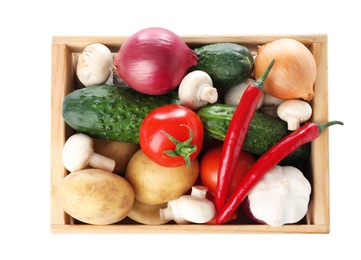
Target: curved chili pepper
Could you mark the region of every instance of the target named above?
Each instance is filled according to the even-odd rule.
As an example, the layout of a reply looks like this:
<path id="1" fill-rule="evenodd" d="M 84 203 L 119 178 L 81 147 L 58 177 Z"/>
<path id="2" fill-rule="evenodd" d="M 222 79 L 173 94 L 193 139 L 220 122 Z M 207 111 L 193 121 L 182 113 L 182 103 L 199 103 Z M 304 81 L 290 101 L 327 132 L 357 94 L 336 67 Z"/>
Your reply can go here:
<path id="1" fill-rule="evenodd" d="M 319 124 L 312 122 L 307 123 L 282 139 L 274 145 L 253 164 L 251 168 L 241 181 L 222 209 L 218 214 L 216 223 L 220 224 L 226 221 L 229 217 L 237 208 L 250 191 L 267 172 L 284 158 L 298 148 L 298 147 L 315 139 L 319 136 L 324 129 L 332 125 L 337 124 L 343 125 L 343 123 L 339 121 L 331 121 L 321 124 Z"/>
<path id="2" fill-rule="evenodd" d="M 248 129 L 257 107 L 257 105 L 263 93 L 263 85 L 275 61 L 273 59 L 264 73 L 255 83 L 249 85 L 244 92 L 235 111 L 227 131 L 224 142 L 219 166 L 218 170 L 217 185 L 215 195 L 215 204 L 217 211 L 220 211 L 227 199 L 231 179 L 235 169 L 239 155 L 245 139 Z"/>

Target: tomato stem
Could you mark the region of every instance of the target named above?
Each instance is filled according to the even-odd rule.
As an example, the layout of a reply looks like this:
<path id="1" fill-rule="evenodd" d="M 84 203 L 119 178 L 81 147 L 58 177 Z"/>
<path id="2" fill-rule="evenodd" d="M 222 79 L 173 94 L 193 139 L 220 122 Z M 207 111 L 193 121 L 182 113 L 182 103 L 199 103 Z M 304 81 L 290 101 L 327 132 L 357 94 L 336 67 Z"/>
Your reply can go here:
<path id="1" fill-rule="evenodd" d="M 188 125 L 181 124 L 180 126 L 184 126 L 188 128 L 189 130 L 189 137 L 186 141 L 182 142 L 176 139 L 172 136 L 166 132 L 162 130 L 163 133 L 168 137 L 170 141 L 176 145 L 176 148 L 173 150 L 169 150 L 163 151 L 163 157 L 165 153 L 166 154 L 173 157 L 182 156 L 186 163 L 186 166 L 189 167 L 190 165 L 190 155 L 197 151 L 197 146 L 193 144 L 190 143 L 193 139 L 193 133 L 191 129 Z"/>

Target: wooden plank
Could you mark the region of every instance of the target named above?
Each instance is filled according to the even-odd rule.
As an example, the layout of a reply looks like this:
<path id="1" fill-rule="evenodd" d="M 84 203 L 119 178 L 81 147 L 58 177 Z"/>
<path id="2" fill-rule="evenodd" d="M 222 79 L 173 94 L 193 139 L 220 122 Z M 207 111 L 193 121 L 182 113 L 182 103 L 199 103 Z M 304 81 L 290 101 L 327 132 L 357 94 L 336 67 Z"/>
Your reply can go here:
<path id="1" fill-rule="evenodd" d="M 51 232 L 55 234 L 70 234 L 74 233 L 79 234 L 96 234 L 100 233 L 105 234 L 185 234 L 252 234 L 285 234 L 289 233 L 308 234 L 320 234 L 329 233 L 329 225 L 286 225 L 279 227 L 273 227 L 266 225 L 187 225 L 159 225 L 155 226 L 149 225 L 140 225 L 113 225 L 103 226 L 81 225 L 51 225 Z"/>
<path id="2" fill-rule="evenodd" d="M 67 173 L 62 163 L 62 148 L 66 139 L 66 128 L 61 113 L 62 102 L 66 94 L 71 90 L 69 90 L 71 75 L 70 77 L 71 71 L 69 71 L 69 56 L 70 54 L 65 44 L 54 44 L 52 47 L 52 71 L 51 108 L 51 170 L 50 168 L 51 176 L 51 223 L 56 224 L 65 224 L 69 222 L 57 198 L 57 189 L 60 182 Z"/>
<path id="3" fill-rule="evenodd" d="M 330 219 L 329 184 L 329 139 L 328 128 L 322 132 L 322 133 L 316 140 L 312 142 L 311 159 L 313 181 L 312 182 L 313 189 L 311 209 L 313 213 L 311 223 L 330 225 Z M 313 43 L 311 50 L 315 58 L 317 66 L 317 76 L 315 84 L 315 96 L 312 102 L 313 112 L 312 120 L 320 123 L 328 121 L 328 73 L 327 42 Z"/>

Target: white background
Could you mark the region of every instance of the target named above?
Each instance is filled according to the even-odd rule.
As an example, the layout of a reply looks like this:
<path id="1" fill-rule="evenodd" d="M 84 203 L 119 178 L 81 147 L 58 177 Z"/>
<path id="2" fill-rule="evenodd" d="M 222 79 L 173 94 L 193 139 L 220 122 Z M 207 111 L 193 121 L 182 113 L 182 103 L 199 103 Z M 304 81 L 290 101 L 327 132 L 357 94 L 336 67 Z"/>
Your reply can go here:
<path id="1" fill-rule="evenodd" d="M 356 5 L 357 1 L 278 1 L 227 1 L 162 1 L 158 0 L 100 1 L 18 1 L 2 1 L 0 8 L 1 42 L 0 63 L 1 67 L 0 82 L 0 139 L 1 154 L 0 183 L 0 259 L 21 259 L 32 257 L 40 259 L 111 259 L 131 257 L 138 259 L 145 257 L 161 259 L 231 258 L 242 259 L 265 259 L 269 258 L 288 259 L 311 259 L 335 257 L 339 259 L 360 259 L 360 202 L 361 194 L 360 147 L 360 131 L 356 125 L 359 120 L 359 107 L 361 66 L 359 46 L 360 24 L 360 12 Z M 329 50 L 329 120 L 342 120 L 345 126 L 333 126 L 329 129 L 330 149 L 331 233 L 324 235 L 124 235 L 54 235 L 49 232 L 50 220 L 49 202 L 50 186 L 50 133 L 51 37 L 55 35 L 129 35 L 148 26 L 161 26 L 180 34 L 289 34 L 328 33 Z"/>

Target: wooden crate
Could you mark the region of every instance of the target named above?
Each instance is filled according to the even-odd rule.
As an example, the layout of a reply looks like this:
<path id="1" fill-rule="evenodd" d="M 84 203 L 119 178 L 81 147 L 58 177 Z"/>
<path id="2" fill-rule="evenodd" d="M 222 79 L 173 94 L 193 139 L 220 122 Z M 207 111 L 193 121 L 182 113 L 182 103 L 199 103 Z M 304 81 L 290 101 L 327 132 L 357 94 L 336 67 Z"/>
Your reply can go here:
<path id="1" fill-rule="evenodd" d="M 63 146 L 67 138 L 72 134 L 72 130 L 64 123 L 61 114 L 62 102 L 65 96 L 73 90 L 77 83 L 75 72 L 75 60 L 77 55 L 88 45 L 95 42 L 104 43 L 114 53 L 118 51 L 120 46 L 127 38 L 126 36 L 77 37 L 55 36 L 52 41 L 52 65 L 51 118 L 51 233 L 329 233 L 330 228 L 329 193 L 329 137 L 327 129 L 323 131 L 322 135 L 312 142 L 309 177 L 312 187 L 311 199 L 307 215 L 302 221 L 296 224 L 285 225 L 280 227 L 272 227 L 267 225 L 255 224 L 242 220 L 220 225 L 200 225 L 192 224 L 186 225 L 168 224 L 153 226 L 134 223 L 126 219 L 116 224 L 104 226 L 87 225 L 78 223 L 65 213 L 57 199 L 57 186 L 67 173 L 62 164 L 61 154 Z M 181 36 L 191 46 L 220 42 L 234 42 L 248 47 L 252 53 L 256 53 L 257 46 L 277 39 L 286 37 L 295 39 L 306 45 L 314 55 L 317 65 L 317 78 L 315 84 L 315 95 L 312 102 L 313 112 L 312 120 L 319 122 L 324 122 L 328 120 L 328 76 L 327 35 L 319 34 L 315 35 L 249 35 Z"/>

